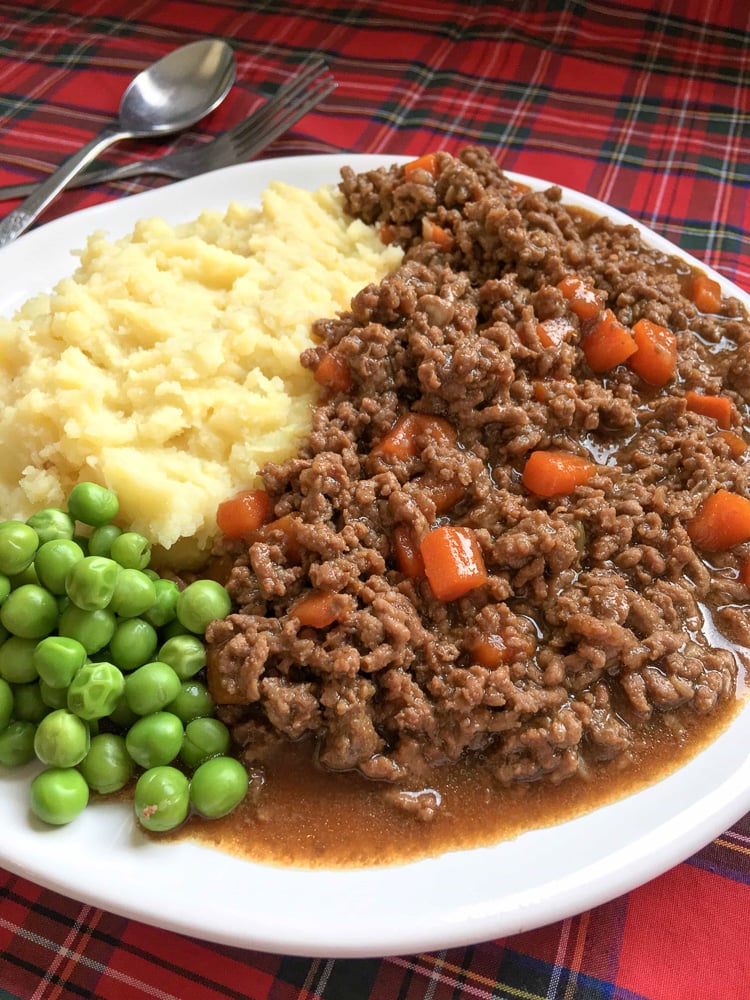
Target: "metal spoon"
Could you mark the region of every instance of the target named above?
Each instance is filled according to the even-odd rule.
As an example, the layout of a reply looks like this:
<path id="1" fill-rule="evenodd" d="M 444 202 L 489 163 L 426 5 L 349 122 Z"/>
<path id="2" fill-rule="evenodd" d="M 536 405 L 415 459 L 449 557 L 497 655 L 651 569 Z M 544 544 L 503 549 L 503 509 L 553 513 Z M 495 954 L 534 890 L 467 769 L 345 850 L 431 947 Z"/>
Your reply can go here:
<path id="1" fill-rule="evenodd" d="M 117 120 L 104 128 L 99 135 L 70 157 L 23 202 L 0 222 L 0 248 L 12 241 L 27 229 L 68 183 L 107 147 L 121 140 L 133 138 L 148 138 L 177 132 L 193 125 L 217 106 L 226 95 L 234 81 L 236 66 L 232 49 L 223 40 L 205 39 L 188 44 L 170 53 L 136 76 L 130 84 L 122 97 Z"/>

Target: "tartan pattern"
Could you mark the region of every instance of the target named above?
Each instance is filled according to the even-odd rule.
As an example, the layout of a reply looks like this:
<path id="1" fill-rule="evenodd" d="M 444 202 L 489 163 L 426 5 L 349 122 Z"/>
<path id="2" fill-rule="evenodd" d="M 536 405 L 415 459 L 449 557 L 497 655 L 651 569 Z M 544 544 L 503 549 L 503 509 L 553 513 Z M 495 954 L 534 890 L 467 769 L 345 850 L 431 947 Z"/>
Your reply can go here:
<path id="1" fill-rule="evenodd" d="M 324 54 L 340 86 L 334 93 L 265 151 L 265 157 L 324 152 L 408 154 L 478 142 L 491 149 L 503 167 L 568 185 L 629 212 L 750 291 L 750 7 L 745 0 L 509 0 L 499 3 L 452 0 L 315 0 L 144 0 L 136 5 L 119 0 L 46 0 L 39 4 L 7 0 L 0 7 L 0 184 L 40 178 L 111 119 L 129 79 L 145 65 L 182 43 L 207 34 L 228 38 L 238 57 L 238 81 L 226 102 L 188 135 L 157 144 L 124 143 L 105 157 L 119 163 L 230 127 L 271 93 L 312 49 Z M 515 1000 L 728 1000 L 750 996 L 750 815 L 693 857 L 639 889 L 579 916 L 518 936 L 438 953 L 363 960 L 320 960 L 270 955 L 200 942 L 96 910 L 0 870 L 0 998 L 247 998 L 254 1000 L 357 1000 L 361 998 Z M 168 182 L 157 177 L 70 192 L 58 199 L 45 218 Z"/>

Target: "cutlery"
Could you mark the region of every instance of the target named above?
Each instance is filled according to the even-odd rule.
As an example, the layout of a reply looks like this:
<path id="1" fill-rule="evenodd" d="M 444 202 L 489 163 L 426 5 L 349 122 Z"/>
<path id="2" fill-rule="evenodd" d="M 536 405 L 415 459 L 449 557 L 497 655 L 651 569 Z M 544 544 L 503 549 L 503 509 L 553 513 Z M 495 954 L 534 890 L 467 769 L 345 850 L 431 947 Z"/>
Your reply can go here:
<path id="1" fill-rule="evenodd" d="M 70 187 L 78 187 L 131 178 L 146 174 L 167 176 L 176 179 L 187 179 L 209 171 L 247 161 L 258 153 L 313 108 L 337 86 L 322 59 L 317 58 L 307 63 L 295 78 L 279 87 L 269 100 L 245 119 L 229 130 L 203 144 L 177 150 L 163 156 L 120 165 L 85 170 L 71 182 Z M 0 200 L 24 196 L 36 187 L 35 182 L 0 187 Z"/>
<path id="2" fill-rule="evenodd" d="M 236 68 L 233 52 L 224 41 L 206 39 L 188 44 L 170 53 L 139 74 L 131 81 L 122 98 L 117 119 L 102 130 L 99 135 L 70 157 L 23 202 L 0 222 L 0 246 L 6 245 L 26 230 L 57 195 L 86 165 L 112 144 L 129 138 L 149 138 L 179 131 L 193 125 L 217 106 L 226 95 L 234 82 Z"/>

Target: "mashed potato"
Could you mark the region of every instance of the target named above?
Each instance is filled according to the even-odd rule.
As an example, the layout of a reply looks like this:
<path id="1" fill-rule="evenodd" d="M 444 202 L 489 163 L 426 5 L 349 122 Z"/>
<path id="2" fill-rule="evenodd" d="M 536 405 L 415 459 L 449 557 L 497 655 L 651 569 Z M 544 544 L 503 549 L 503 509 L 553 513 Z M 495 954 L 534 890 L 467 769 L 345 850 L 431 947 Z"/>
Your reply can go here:
<path id="1" fill-rule="evenodd" d="M 310 193 L 278 183 L 266 190 L 259 209 L 232 204 L 225 215 L 205 212 L 196 222 L 173 227 L 158 218 L 139 222 L 130 236 L 112 243 L 97 233 L 90 238 L 74 275 L 26 304 L 12 320 L 0 320 L 0 506 L 3 516 L 26 517 L 41 506 L 60 506 L 75 482 L 92 479 L 118 491 L 122 520 L 170 552 L 177 563 L 209 545 L 216 532 L 215 513 L 219 501 L 253 482 L 262 463 L 288 459 L 308 432 L 316 389 L 310 373 L 300 368 L 299 353 L 310 345 L 311 321 L 347 308 L 353 293 L 399 264 L 401 250 L 382 245 L 373 229 L 346 217 L 333 187 Z"/>

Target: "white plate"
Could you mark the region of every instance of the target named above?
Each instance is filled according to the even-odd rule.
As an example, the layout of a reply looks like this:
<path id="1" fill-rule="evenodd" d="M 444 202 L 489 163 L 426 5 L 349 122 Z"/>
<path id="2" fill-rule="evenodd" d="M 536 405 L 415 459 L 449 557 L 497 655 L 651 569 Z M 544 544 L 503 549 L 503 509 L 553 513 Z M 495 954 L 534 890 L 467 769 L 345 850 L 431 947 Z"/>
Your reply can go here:
<path id="1" fill-rule="evenodd" d="M 140 835 L 126 804 L 97 803 L 66 829 L 42 829 L 29 820 L 26 802 L 32 767 L 0 777 L 0 864 L 56 891 L 132 918 L 218 942 L 281 953 L 328 957 L 403 954 L 469 944 L 526 930 L 578 913 L 631 889 L 680 862 L 736 822 L 750 807 L 750 704 L 715 742 L 680 770 L 650 788 L 577 819 L 491 847 L 457 852 L 395 868 L 347 871 L 306 871 L 257 865 L 188 842 L 158 844 Z M 351 155 L 272 160 L 240 166 L 86 210 L 55 221 L 0 251 L 0 313 L 7 315 L 25 299 L 72 270 L 71 249 L 81 247 L 88 233 L 100 227 L 117 236 L 128 231 L 137 218 L 157 214 L 173 222 L 192 219 L 204 208 L 223 208 L 230 198 L 253 201 L 274 178 L 309 188 L 336 181 L 345 162 L 361 171 L 396 158 Z M 588 197 L 566 190 L 564 199 L 624 223 L 633 220 Z M 647 241 L 698 264 L 667 241 L 640 227 Z M 711 271 L 726 291 L 739 296 L 750 310 L 750 297 Z M 537 189 L 548 186 L 544 182 L 513 175 Z"/>

